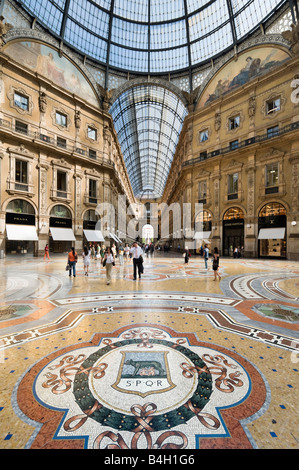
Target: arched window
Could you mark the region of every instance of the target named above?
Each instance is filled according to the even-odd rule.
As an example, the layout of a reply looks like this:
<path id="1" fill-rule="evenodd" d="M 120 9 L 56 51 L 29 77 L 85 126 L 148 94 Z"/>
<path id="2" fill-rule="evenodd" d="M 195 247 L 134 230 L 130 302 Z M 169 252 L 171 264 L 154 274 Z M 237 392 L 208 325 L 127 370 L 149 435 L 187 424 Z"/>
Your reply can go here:
<path id="1" fill-rule="evenodd" d="M 25 214 L 35 215 L 35 211 L 34 208 L 29 202 L 22 199 L 16 199 L 11 201 L 10 201 L 8 205 L 7 206 L 6 212 L 12 213 L 16 213 Z"/>
<path id="2" fill-rule="evenodd" d="M 285 207 L 281 204 L 276 202 L 270 202 L 272 203 L 267 203 L 260 211 L 259 217 L 264 217 L 277 216 L 286 215 L 286 211 Z"/>
<path id="3" fill-rule="evenodd" d="M 244 215 L 243 210 L 237 207 L 234 207 L 227 210 L 224 215 L 223 220 L 240 219 L 244 219 Z"/>
<path id="4" fill-rule="evenodd" d="M 72 219 L 72 215 L 69 209 L 66 207 L 62 205 L 57 205 L 53 207 L 50 214 L 51 217 L 62 218 Z"/>

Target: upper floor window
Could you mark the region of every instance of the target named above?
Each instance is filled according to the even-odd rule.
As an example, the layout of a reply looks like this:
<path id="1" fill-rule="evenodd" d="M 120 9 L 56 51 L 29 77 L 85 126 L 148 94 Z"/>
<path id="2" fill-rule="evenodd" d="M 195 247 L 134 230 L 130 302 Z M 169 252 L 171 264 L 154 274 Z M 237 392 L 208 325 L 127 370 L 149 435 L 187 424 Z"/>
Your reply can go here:
<path id="1" fill-rule="evenodd" d="M 281 107 L 281 103 L 280 98 L 275 98 L 277 99 L 272 99 L 267 101 L 266 104 L 266 110 L 268 115 L 274 113 L 278 111 L 280 111 Z"/>
<path id="2" fill-rule="evenodd" d="M 230 144 L 230 150 L 232 150 L 237 149 L 239 144 L 238 140 L 233 140 L 235 141 L 231 141 Z"/>
<path id="3" fill-rule="evenodd" d="M 97 203 L 97 181 L 92 179 L 89 179 L 89 193 L 88 191 L 89 198 L 89 202 L 92 203 Z"/>
<path id="4" fill-rule="evenodd" d="M 201 143 L 207 141 L 209 137 L 209 134 L 208 129 L 206 129 L 200 132 L 200 141 Z"/>
<path id="5" fill-rule="evenodd" d="M 56 124 L 63 127 L 67 127 L 67 116 L 64 114 L 57 111 L 56 110 L 55 118 Z"/>
<path id="6" fill-rule="evenodd" d="M 266 180 L 265 178 L 266 187 L 270 187 L 277 186 L 279 181 L 279 167 L 278 163 L 272 163 L 266 165 Z"/>
<path id="7" fill-rule="evenodd" d="M 96 140 L 97 138 L 97 130 L 95 128 L 88 126 L 87 132 L 88 138 L 92 140 Z"/>
<path id="8" fill-rule="evenodd" d="M 234 173 L 229 175 L 228 176 L 228 199 L 233 199 L 237 198 L 238 194 L 238 173 Z"/>
<path id="9" fill-rule="evenodd" d="M 23 160 L 16 159 L 15 162 L 15 189 L 24 190 L 28 191 L 28 162 Z"/>
<path id="10" fill-rule="evenodd" d="M 202 181 L 198 183 L 198 198 L 199 202 L 204 203 L 206 202 L 207 192 L 207 183 L 206 181 Z"/>
<path id="11" fill-rule="evenodd" d="M 14 105 L 26 111 L 30 110 L 29 109 L 29 99 L 28 97 L 17 92 L 15 92 L 14 95 Z"/>
<path id="12" fill-rule="evenodd" d="M 267 129 L 267 137 L 270 138 L 278 135 L 279 133 L 279 127 L 278 125 Z"/>
<path id="13" fill-rule="evenodd" d="M 235 115 L 237 116 L 230 117 L 229 120 L 229 130 L 231 130 L 236 129 L 240 127 L 240 115 Z"/>

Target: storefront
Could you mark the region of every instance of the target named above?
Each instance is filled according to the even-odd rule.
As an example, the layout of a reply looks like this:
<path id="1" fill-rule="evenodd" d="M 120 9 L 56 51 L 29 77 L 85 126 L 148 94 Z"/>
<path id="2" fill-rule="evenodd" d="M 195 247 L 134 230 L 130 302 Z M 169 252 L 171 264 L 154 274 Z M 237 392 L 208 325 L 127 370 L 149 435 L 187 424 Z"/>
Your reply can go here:
<path id="1" fill-rule="evenodd" d="M 259 257 L 282 258 L 286 258 L 286 209 L 281 203 L 268 203 L 260 210 L 258 221 L 258 249 Z"/>
<path id="2" fill-rule="evenodd" d="M 71 213 L 67 207 L 61 205 L 57 205 L 52 208 L 50 215 L 49 227 L 50 231 L 49 244 L 50 251 L 54 253 L 60 253 L 69 252 L 74 245 L 76 240 L 73 232 L 72 225 L 72 220 Z"/>
<path id="3" fill-rule="evenodd" d="M 244 213 L 240 208 L 234 207 L 227 210 L 223 218 L 223 256 L 233 256 L 234 251 L 237 247 L 239 253 L 242 253 L 244 245 Z"/>
<path id="4" fill-rule="evenodd" d="M 205 210 L 196 215 L 195 220 L 195 224 L 194 231 L 195 231 L 193 239 L 195 240 L 196 248 L 196 253 L 201 253 L 201 247 L 204 247 L 205 244 L 210 245 L 211 241 L 212 225 L 212 214 L 208 211 Z"/>
<path id="5" fill-rule="evenodd" d="M 34 207 L 27 201 L 21 199 L 17 199 L 10 202 L 7 207 L 6 212 L 6 254 L 30 254 L 35 255 L 37 252 L 37 244 L 38 238 L 35 224 L 36 220 Z"/>
<path id="6" fill-rule="evenodd" d="M 89 245 L 90 243 L 94 244 L 98 243 L 104 243 L 105 241 L 102 233 L 101 230 L 98 230 L 97 223 L 99 221 L 99 217 L 94 210 L 89 210 L 84 214 L 83 223 L 84 245 Z"/>

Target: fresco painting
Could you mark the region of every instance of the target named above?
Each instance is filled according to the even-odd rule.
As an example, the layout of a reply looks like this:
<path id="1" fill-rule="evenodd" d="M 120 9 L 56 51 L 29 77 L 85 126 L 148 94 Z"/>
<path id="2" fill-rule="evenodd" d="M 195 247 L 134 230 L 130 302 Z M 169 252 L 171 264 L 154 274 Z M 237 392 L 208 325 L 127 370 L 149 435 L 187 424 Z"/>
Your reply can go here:
<path id="1" fill-rule="evenodd" d="M 232 60 L 220 70 L 210 82 L 204 91 L 199 101 L 199 106 L 203 106 L 245 84 L 250 80 L 266 73 L 273 67 L 281 65 L 291 57 L 284 51 L 280 49 L 271 47 L 260 47 L 244 53 L 238 57 L 238 61 Z"/>
<path id="2" fill-rule="evenodd" d="M 98 106 L 98 101 L 94 91 L 86 79 L 76 66 L 72 64 L 69 60 L 64 57 L 59 55 L 57 51 L 46 45 L 33 41 L 20 41 L 8 45 L 5 49 L 5 53 L 16 61 L 46 77 L 58 86 L 62 87 L 71 92 L 88 101 L 91 105 Z"/>

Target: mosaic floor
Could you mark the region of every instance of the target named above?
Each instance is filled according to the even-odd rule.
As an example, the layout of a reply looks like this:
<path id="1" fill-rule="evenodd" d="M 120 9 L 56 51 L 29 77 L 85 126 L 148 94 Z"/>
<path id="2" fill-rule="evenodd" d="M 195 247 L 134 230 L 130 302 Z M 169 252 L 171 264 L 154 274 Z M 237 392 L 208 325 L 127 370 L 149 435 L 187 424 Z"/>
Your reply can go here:
<path id="1" fill-rule="evenodd" d="M 93 259 L 88 277 L 84 275 L 82 261 L 78 262 L 76 278 L 69 277 L 65 269 L 65 256 L 57 255 L 47 262 L 40 258 L 8 258 L 1 260 L 0 299 L 0 449 L 59 449 L 63 448 L 94 449 L 299 449 L 299 354 L 299 263 L 280 260 L 246 260 L 223 259 L 220 266 L 221 280 L 214 281 L 212 269 L 206 270 L 202 259 L 194 256 L 186 266 L 180 255 L 157 255 L 152 258 L 145 258 L 144 273 L 141 280 L 134 281 L 131 261 L 113 268 L 113 279 L 110 285 L 106 285 L 105 272 L 98 261 Z"/>

